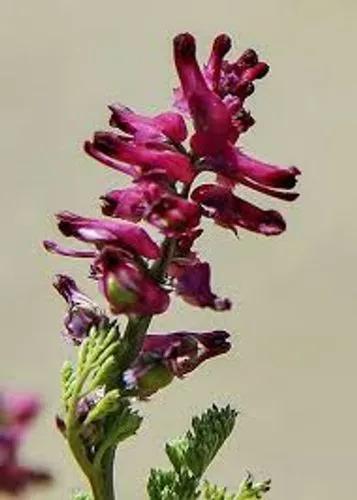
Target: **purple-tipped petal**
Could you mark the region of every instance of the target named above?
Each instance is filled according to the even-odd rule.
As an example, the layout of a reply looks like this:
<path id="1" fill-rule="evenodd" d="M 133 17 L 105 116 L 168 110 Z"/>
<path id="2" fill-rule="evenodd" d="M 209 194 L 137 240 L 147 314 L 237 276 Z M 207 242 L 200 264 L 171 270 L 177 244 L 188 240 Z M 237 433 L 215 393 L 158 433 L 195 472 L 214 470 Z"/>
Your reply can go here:
<path id="1" fill-rule="evenodd" d="M 141 399 L 146 399 L 155 392 L 164 387 L 176 377 L 181 378 L 192 371 L 208 359 L 225 353 L 230 349 L 229 336 L 228 332 L 219 330 L 201 333 L 183 331 L 164 334 L 151 334 L 146 335 L 141 352 L 131 367 L 124 374 L 123 379 L 125 386 Z"/>
<path id="2" fill-rule="evenodd" d="M 65 339 L 76 345 L 80 345 L 83 340 L 88 336 L 92 327 L 106 324 L 110 321 L 93 301 L 79 290 L 74 280 L 68 276 L 59 274 L 55 278 L 53 284 L 56 289 L 66 301 L 68 306 L 68 310 L 64 319 L 65 330 L 64 335 Z"/>

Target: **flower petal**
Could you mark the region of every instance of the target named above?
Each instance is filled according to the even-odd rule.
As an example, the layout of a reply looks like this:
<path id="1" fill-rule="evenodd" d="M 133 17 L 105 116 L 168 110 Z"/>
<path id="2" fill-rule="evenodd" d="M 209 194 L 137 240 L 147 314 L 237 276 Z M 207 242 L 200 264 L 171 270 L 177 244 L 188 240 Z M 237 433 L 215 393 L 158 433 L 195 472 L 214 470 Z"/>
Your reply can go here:
<path id="1" fill-rule="evenodd" d="M 279 212 L 272 210 L 264 210 L 234 195 L 229 188 L 222 186 L 210 184 L 206 184 L 200 186 L 193 191 L 192 197 L 195 201 L 212 210 L 212 216 L 217 224 L 234 230 L 238 226 L 242 227 L 248 230 L 269 236 L 281 234 L 286 228 L 286 224 Z"/>
<path id="2" fill-rule="evenodd" d="M 231 308 L 231 303 L 229 299 L 225 298 L 223 299 L 216 296 L 212 291 L 210 285 L 210 277 L 211 273 L 209 264 L 204 262 L 185 266 L 180 276 L 178 276 L 175 289 L 177 294 L 181 296 L 185 301 L 193 305 L 201 307 L 208 307 L 217 311 L 224 311 Z"/>
<path id="3" fill-rule="evenodd" d="M 160 248 L 150 237 L 145 230 L 129 222 L 120 222 L 101 219 L 88 218 L 77 215 L 70 212 L 62 212 L 57 215 L 59 229 L 66 237 L 74 237 L 82 241 L 95 244 L 99 247 L 109 244 L 148 258 L 153 259 L 158 258 L 160 254 Z"/>
<path id="4" fill-rule="evenodd" d="M 142 172 L 154 170 L 164 171 L 171 181 L 191 182 L 195 175 L 194 169 L 188 157 L 172 150 L 159 144 L 147 145 L 133 143 L 116 134 L 108 132 L 97 132 L 94 137 L 94 143 L 95 148 L 104 154 L 120 162 L 141 168 Z"/>
<path id="5" fill-rule="evenodd" d="M 88 336 L 92 327 L 102 324 L 108 323 L 108 319 L 105 315 L 91 299 L 81 292 L 72 278 L 66 275 L 58 274 L 55 278 L 53 285 L 65 300 L 67 302 L 68 308 L 64 321 L 65 329 L 64 335 L 65 339 L 76 345 L 80 345 L 83 340 Z"/>
<path id="6" fill-rule="evenodd" d="M 165 312 L 169 304 L 169 295 L 159 284 L 141 270 L 137 268 L 133 262 L 123 259 L 112 249 L 106 248 L 102 253 L 99 259 L 99 263 L 101 270 L 101 275 L 99 278 L 99 286 L 101 291 L 109 302 L 111 309 L 114 314 L 118 314 L 122 313 L 147 315 L 158 314 Z"/>
<path id="7" fill-rule="evenodd" d="M 187 128 L 183 118 L 178 113 L 170 112 L 163 113 L 151 118 L 137 114 L 128 108 L 117 103 L 108 107 L 112 112 L 112 116 L 110 121 L 110 125 L 118 127 L 125 132 L 134 136 L 136 142 L 147 142 L 154 141 L 163 142 L 169 139 L 175 142 L 180 143 L 186 139 L 187 135 Z"/>
<path id="8" fill-rule="evenodd" d="M 182 90 L 188 105 L 194 124 L 196 132 L 191 140 L 191 145 L 195 152 L 200 156 L 218 153 L 224 147 L 232 129 L 231 115 L 227 108 L 220 98 L 209 88 L 198 65 L 196 58 L 196 50 L 195 41 L 191 34 L 185 33 L 175 37 L 174 42 L 174 53 L 176 68 L 181 82 Z"/>

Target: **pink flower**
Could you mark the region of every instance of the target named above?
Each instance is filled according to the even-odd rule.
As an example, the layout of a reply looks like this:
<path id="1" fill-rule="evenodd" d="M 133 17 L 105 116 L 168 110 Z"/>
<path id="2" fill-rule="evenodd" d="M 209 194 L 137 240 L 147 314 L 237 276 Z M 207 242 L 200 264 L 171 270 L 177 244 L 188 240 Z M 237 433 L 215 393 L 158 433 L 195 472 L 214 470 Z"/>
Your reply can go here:
<path id="1" fill-rule="evenodd" d="M 97 132 L 94 136 L 93 143 L 89 142 L 85 143 L 85 150 L 89 154 L 110 167 L 128 174 L 134 177 L 138 177 L 144 173 L 153 171 L 165 173 L 168 179 L 172 181 L 192 182 L 195 175 L 195 171 L 190 161 L 186 156 L 171 149 L 171 147 L 161 143 L 147 144 L 139 144 L 123 136 L 110 132 Z"/>
<path id="2" fill-rule="evenodd" d="M 102 211 L 104 215 L 127 220 L 133 222 L 140 222 L 148 213 L 155 202 L 162 196 L 165 191 L 158 183 L 143 181 L 123 189 L 117 189 L 113 190 L 101 197 L 102 203 Z"/>
<path id="3" fill-rule="evenodd" d="M 284 191 L 294 188 L 299 171 L 296 167 L 282 167 L 262 162 L 247 155 L 234 145 L 242 133 L 255 123 L 248 111 L 244 108 L 245 99 L 254 91 L 254 81 L 266 75 L 269 68 L 266 63 L 259 61 L 257 54 L 251 49 L 247 50 L 233 64 L 223 59 L 232 46 L 228 35 L 220 35 L 215 39 L 208 62 L 201 72 L 196 59 L 195 39 L 187 33 L 176 37 L 174 41 L 174 55 L 181 86 L 175 93 L 176 105 L 181 109 L 189 111 L 196 131 L 191 140 L 191 145 L 194 151 L 200 158 L 200 170 L 210 170 L 217 173 L 219 182 L 227 185 L 242 184 L 256 191 L 287 201 L 293 201 L 299 194 Z"/>
<path id="4" fill-rule="evenodd" d="M 33 484 L 47 482 L 50 480 L 50 476 L 46 471 L 30 467 L 24 466 L 19 463 L 18 452 L 24 437 L 24 433 L 38 413 L 40 408 L 39 400 L 36 396 L 25 393 L 4 392 L 0 392 L 0 492 L 3 492 L 14 495 L 18 495 L 24 491 L 29 486 Z"/>
<path id="5" fill-rule="evenodd" d="M 228 298 L 219 298 L 211 289 L 209 264 L 201 261 L 193 245 L 202 232 L 201 216 L 213 219 L 216 224 L 237 232 L 239 227 L 265 235 L 278 235 L 287 228 L 283 217 L 276 210 L 265 210 L 243 199 L 232 190 L 243 186 L 281 200 L 292 201 L 299 195 L 293 190 L 300 172 L 295 166 L 285 167 L 260 161 L 243 152 L 238 143 L 240 135 L 255 123 L 245 106 L 247 98 L 254 92 L 256 81 L 264 77 L 270 68 L 260 60 L 254 50 L 249 49 L 233 61 L 226 60 L 231 47 L 231 39 L 223 33 L 215 38 L 208 60 L 201 68 L 196 60 L 196 45 L 194 37 L 186 32 L 175 37 L 173 43 L 175 64 L 181 86 L 175 90 L 175 104 L 181 113 L 170 111 L 149 116 L 142 115 L 118 103 L 110 105 L 111 115 L 109 124 L 117 130 L 95 132 L 92 140 L 85 143 L 85 151 L 100 162 L 131 177 L 133 182 L 129 187 L 113 189 L 102 197 L 102 215 L 113 218 L 89 218 L 66 212 L 57 215 L 59 228 L 62 234 L 92 245 L 90 249 L 70 249 L 48 240 L 44 244 L 48 251 L 62 255 L 91 259 L 91 269 L 114 314 L 160 314 L 168 308 L 169 293 L 174 291 L 190 304 L 223 312 L 232 306 Z M 85 336 L 91 323 L 96 317 L 95 305 L 76 288 L 71 287 L 71 293 L 66 298 L 69 308 L 65 321 L 67 332 L 73 339 Z M 151 224 L 165 236 L 160 247 L 140 225 L 141 221 Z M 216 176 L 216 184 L 199 184 L 199 174 L 212 171 Z M 189 135 L 182 113 L 191 118 L 194 130 L 189 140 L 192 150 L 187 150 L 184 143 Z M 198 186 L 191 192 L 192 181 Z"/>
<path id="6" fill-rule="evenodd" d="M 104 214 L 114 217 L 118 217 L 137 222 L 143 219 L 147 221 L 169 236 L 175 236 L 183 231 L 191 229 L 198 225 L 200 221 L 201 211 L 199 205 L 174 194 L 169 188 L 165 188 L 153 182 L 147 182 L 143 181 L 128 188 L 111 191 L 102 197 L 103 203 L 102 210 Z"/>
<path id="7" fill-rule="evenodd" d="M 106 247 L 97 259 L 94 266 L 95 277 L 98 279 L 100 289 L 110 304 L 111 310 L 114 314 L 139 314 L 144 315 L 161 314 L 167 310 L 169 303 L 169 295 L 164 289 L 143 270 L 139 269 L 133 262 L 124 258 L 114 248 Z"/>
<path id="8" fill-rule="evenodd" d="M 211 273 L 209 264 L 205 262 L 199 262 L 183 266 L 178 276 L 176 276 L 176 284 L 175 289 L 177 294 L 190 304 L 200 307 L 208 307 L 217 311 L 224 311 L 231 308 L 231 304 L 230 300 L 226 298 L 222 299 L 212 292 L 210 282 Z"/>
<path id="9" fill-rule="evenodd" d="M 197 111 L 189 104 L 193 94 L 200 94 L 206 103 L 216 104 L 216 108 L 221 110 L 221 117 L 225 116 L 223 129 L 226 133 L 226 138 L 233 143 L 238 139 L 239 135 L 254 124 L 254 120 L 243 106 L 245 99 L 254 92 L 254 80 L 264 77 L 269 69 L 267 64 L 259 61 L 258 57 L 254 50 L 248 49 L 233 63 L 228 62 L 224 58 L 231 48 L 231 39 L 225 34 L 218 35 L 214 41 L 208 62 L 201 72 L 195 57 L 195 41 L 191 34 L 182 34 L 175 38 L 174 43 L 175 60 L 182 87 L 175 91 L 175 105 L 182 111 L 190 111 L 195 122 Z M 203 148 L 198 154 L 210 154 L 208 149 Z M 197 113 L 204 120 L 204 115 L 200 113 L 200 106 Z M 226 113 L 223 112 L 222 103 L 226 109 Z M 205 88 L 201 82 L 204 81 Z M 218 101 L 215 95 L 220 98 Z M 207 123 L 207 132 L 209 127 Z"/>
<path id="10" fill-rule="evenodd" d="M 210 216 L 218 225 L 229 228 L 236 232 L 237 225 L 248 230 L 269 236 L 273 235 L 277 235 L 284 231 L 286 227 L 286 223 L 280 214 L 273 210 L 263 210 L 248 202 L 234 195 L 230 188 L 212 184 L 204 184 L 195 189 L 192 195 L 193 199 L 208 209 L 206 215 Z"/>
<path id="11" fill-rule="evenodd" d="M 132 135 L 136 143 L 165 142 L 169 140 L 175 143 L 182 143 L 187 137 L 187 128 L 184 119 L 180 114 L 172 112 L 162 113 L 151 118 L 137 114 L 128 108 L 117 103 L 109 106 L 112 114 L 110 121 L 110 126 L 117 127 L 127 134 Z"/>
<path id="12" fill-rule="evenodd" d="M 228 145 L 219 157 L 211 158 L 206 158 L 205 165 L 210 169 L 219 174 L 220 178 L 233 183 L 240 183 L 248 186 L 255 190 L 263 192 L 272 196 L 291 201 L 296 200 L 298 193 L 286 193 L 282 191 L 275 191 L 277 189 L 289 190 L 296 186 L 297 177 L 301 172 L 295 167 L 283 167 L 266 163 L 251 157 L 239 150 Z"/>
<path id="13" fill-rule="evenodd" d="M 219 153 L 225 145 L 232 132 L 232 118 L 230 112 L 217 94 L 210 90 L 201 72 L 196 59 L 196 47 L 194 38 L 190 34 L 186 33 L 175 37 L 174 42 L 174 55 L 176 67 L 180 80 L 184 97 L 193 120 L 196 132 L 191 139 L 191 146 L 198 155 L 213 155 Z"/>
<path id="14" fill-rule="evenodd" d="M 81 241 L 94 244 L 97 248 L 101 248 L 106 245 L 114 246 L 131 253 L 140 255 L 149 259 L 159 258 L 160 250 L 158 246 L 143 229 L 134 224 L 126 222 L 119 222 L 102 219 L 88 218 L 77 215 L 70 212 L 62 212 L 56 215 L 58 222 L 58 226 L 63 235 L 69 237 L 74 237 Z"/>

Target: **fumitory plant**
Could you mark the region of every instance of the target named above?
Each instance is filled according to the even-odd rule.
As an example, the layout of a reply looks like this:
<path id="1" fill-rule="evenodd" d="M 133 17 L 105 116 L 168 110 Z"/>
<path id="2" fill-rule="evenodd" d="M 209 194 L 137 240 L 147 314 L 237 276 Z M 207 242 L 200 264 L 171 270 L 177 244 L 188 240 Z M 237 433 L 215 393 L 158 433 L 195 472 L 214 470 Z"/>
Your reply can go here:
<path id="1" fill-rule="evenodd" d="M 91 493 L 76 493 L 76 499 L 114 500 L 115 496 L 113 477 L 115 453 L 119 444 L 137 432 L 142 420 L 135 401 L 146 400 L 177 378 L 183 378 L 207 360 L 228 352 L 230 348 L 230 334 L 223 329 L 201 332 L 186 330 L 165 333 L 149 332 L 154 316 L 165 313 L 175 295 L 195 307 L 224 311 L 231 309 L 231 300 L 216 295 L 212 288 L 210 264 L 202 259 L 195 248 L 195 242 L 204 234 L 200 224 L 205 217 L 236 235 L 243 229 L 267 236 L 278 235 L 287 228 L 281 214 L 275 210 L 265 210 L 243 198 L 239 191 L 242 186 L 271 197 L 292 202 L 298 195 L 292 190 L 300 173 L 296 167 L 282 167 L 262 162 L 248 155 L 239 145 L 239 138 L 255 123 L 244 102 L 254 92 L 256 82 L 267 74 L 270 67 L 250 48 L 232 63 L 224 58 L 232 46 L 230 38 L 223 34 L 216 37 L 207 63 L 202 68 L 197 64 L 195 38 L 187 33 L 174 37 L 173 50 L 179 84 L 174 91 L 174 110 L 167 111 L 148 117 L 118 103 L 109 105 L 111 131 L 99 131 L 83 145 L 85 152 L 100 163 L 126 175 L 131 184 L 110 191 L 100 197 L 103 217 L 93 218 L 65 211 L 56 214 L 58 228 L 62 235 L 86 244 L 81 248 L 68 247 L 52 241 L 45 241 L 44 246 L 50 253 L 89 260 L 89 277 L 95 280 L 109 307 L 104 311 L 82 291 L 70 276 L 63 274 L 56 275 L 54 286 L 68 304 L 62 336 L 77 348 L 78 358 L 75 365 L 67 360 L 62 371 L 62 408 L 57 418 L 57 424 L 78 464 L 89 480 Z M 240 500 L 260 498 L 269 488 L 270 481 L 255 483 L 250 473 L 235 493 L 230 494 L 225 489 L 208 483 L 204 476 L 207 468 L 233 429 L 237 414 L 230 406 L 219 408 L 214 405 L 201 416 L 193 419 L 191 431 L 166 445 L 166 452 L 172 467 L 169 471 L 151 470 L 146 493 L 151 500 L 191 500 L 197 498 L 212 500 Z M 214 173 L 214 181 L 202 183 L 201 173 Z"/>

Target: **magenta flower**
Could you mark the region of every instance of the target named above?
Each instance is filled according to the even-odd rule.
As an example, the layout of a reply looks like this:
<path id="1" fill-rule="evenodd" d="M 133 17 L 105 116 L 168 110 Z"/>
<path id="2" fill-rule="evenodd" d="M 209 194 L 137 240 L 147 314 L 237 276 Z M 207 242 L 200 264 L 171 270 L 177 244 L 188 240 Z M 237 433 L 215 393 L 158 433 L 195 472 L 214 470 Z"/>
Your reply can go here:
<path id="1" fill-rule="evenodd" d="M 232 132 L 232 121 L 230 112 L 217 94 L 210 90 L 201 72 L 196 60 L 196 50 L 195 41 L 191 34 L 186 33 L 177 36 L 174 40 L 174 51 L 175 63 L 182 87 L 182 91 L 195 126 L 196 133 L 191 139 L 191 145 L 193 149 L 199 156 L 206 155 L 213 155 L 220 152 L 225 145 Z"/>
<path id="2" fill-rule="evenodd" d="M 265 210 L 241 198 L 238 189 L 243 186 L 281 200 L 292 201 L 299 195 L 293 190 L 300 172 L 296 167 L 283 167 L 258 160 L 243 152 L 238 143 L 240 135 L 255 123 L 245 106 L 247 98 L 254 92 L 256 81 L 264 77 L 270 68 L 260 60 L 254 50 L 249 49 L 232 62 L 225 59 L 231 48 L 231 39 L 223 33 L 214 40 L 207 63 L 200 67 L 196 58 L 196 44 L 193 36 L 186 33 L 176 36 L 173 43 L 174 59 L 181 87 L 175 90 L 175 105 L 179 112 L 169 111 L 151 116 L 142 115 L 118 103 L 109 106 L 111 131 L 98 131 L 84 146 L 86 152 L 100 162 L 132 178 L 129 186 L 113 189 L 101 197 L 103 218 L 87 218 L 65 211 L 57 215 L 59 229 L 65 237 L 73 237 L 92 246 L 88 249 L 71 249 L 51 241 L 45 241 L 46 250 L 56 254 L 90 259 L 91 276 L 97 280 L 101 292 L 105 297 L 113 314 L 140 315 L 149 316 L 165 312 L 168 307 L 171 293 L 175 293 L 188 303 L 198 307 L 207 307 L 221 312 L 231 308 L 230 299 L 218 297 L 211 289 L 209 264 L 203 261 L 193 246 L 204 230 L 200 227 L 202 216 L 213 219 L 216 224 L 237 232 L 239 228 L 270 236 L 282 233 L 286 227 L 283 217 L 276 210 Z M 65 318 L 66 336 L 76 343 L 86 336 L 91 325 L 97 325 L 105 316 L 90 299 L 80 292 L 71 278 L 64 277 L 57 287 L 68 303 L 68 312 Z M 212 171 L 217 176 L 214 184 L 202 184 L 199 174 Z M 141 223 L 149 224 L 160 231 L 160 244 L 142 227 Z M 190 136 L 187 121 L 191 119 L 194 131 Z M 192 149 L 186 150 L 186 138 Z"/>
<path id="3" fill-rule="evenodd" d="M 154 182 L 142 181 L 123 189 L 117 189 L 113 190 L 101 197 L 102 203 L 102 211 L 104 215 L 127 220 L 133 222 L 140 222 L 149 212 L 151 208 L 160 198 L 164 194 L 165 190 L 162 186 Z"/>
<path id="4" fill-rule="evenodd" d="M 217 311 L 224 311 L 231 308 L 231 303 L 229 299 L 225 298 L 220 298 L 212 292 L 210 284 L 210 277 L 211 273 L 209 264 L 205 262 L 199 262 L 184 266 L 177 278 L 175 289 L 176 293 L 180 296 L 187 302 L 192 305 L 204 308 L 207 307 Z"/>
<path id="5" fill-rule="evenodd" d="M 285 222 L 279 212 L 272 210 L 264 210 L 234 195 L 230 189 L 222 186 L 211 184 L 205 184 L 198 187 L 192 194 L 192 198 L 208 209 L 206 215 L 213 218 L 216 224 L 231 229 L 236 232 L 238 226 L 248 230 L 269 236 L 279 234 L 285 230 L 286 226 Z"/>
<path id="6" fill-rule="evenodd" d="M 146 399 L 160 389 L 166 386 L 176 377 L 180 378 L 192 371 L 208 359 L 227 352 L 230 348 L 229 335 L 226 331 L 215 330 L 215 331 L 199 333 L 193 332 L 177 332 L 165 334 L 148 334 L 145 338 L 141 353 L 131 368 L 124 373 L 123 378 L 125 387 L 142 399 Z"/>
<path id="7" fill-rule="evenodd" d="M 114 104 L 109 107 L 112 112 L 110 123 L 111 126 L 116 127 L 128 134 L 133 136 L 135 142 L 140 143 L 166 142 L 169 140 L 175 143 L 182 143 L 187 137 L 187 129 L 185 121 L 180 114 L 172 112 L 162 113 L 151 118 L 137 114 L 128 108 L 119 104 Z"/>
<path id="8" fill-rule="evenodd" d="M 73 344 L 78 345 L 88 336 L 90 331 L 93 326 L 97 327 L 108 323 L 108 319 L 105 315 L 93 301 L 79 290 L 74 280 L 68 276 L 64 275 L 56 275 L 53 285 L 65 300 L 69 306 L 64 320 L 65 330 L 63 333 L 64 338 Z"/>
<path id="9" fill-rule="evenodd" d="M 114 314 L 122 314 L 120 313 L 149 315 L 158 314 L 165 312 L 169 304 L 169 295 L 160 285 L 143 270 L 139 269 L 133 262 L 127 260 L 114 249 L 108 247 L 102 251 L 95 263 L 94 269 L 95 275 L 98 280 L 100 289 L 106 298 L 110 306 L 111 310 Z"/>
<path id="10" fill-rule="evenodd" d="M 101 219 L 93 219 L 84 217 L 68 212 L 57 213 L 58 226 L 63 235 L 69 237 L 74 237 L 84 242 L 95 244 L 99 248 L 108 245 L 114 246 L 126 251 L 152 259 L 158 258 L 160 254 L 160 250 L 158 246 L 150 237 L 145 230 L 133 224 L 125 222 L 117 222 Z"/>
<path id="11" fill-rule="evenodd" d="M 299 195 L 285 191 L 292 189 L 300 172 L 296 167 L 281 167 L 259 161 L 242 152 L 235 144 L 241 134 L 254 124 L 249 112 L 245 110 L 243 106 L 246 99 L 254 90 L 254 81 L 265 76 L 269 68 L 267 64 L 259 61 L 257 54 L 250 48 L 233 64 L 223 59 L 231 46 L 230 38 L 222 34 L 215 39 L 210 57 L 202 72 L 196 60 L 195 39 L 189 34 L 183 34 L 176 37 L 174 41 L 175 62 L 182 87 L 175 91 L 176 103 L 179 109 L 189 111 L 196 131 L 191 140 L 191 146 L 200 159 L 200 170 L 211 170 L 217 174 L 219 182 L 225 185 L 242 184 L 259 192 L 288 201 L 293 201 Z M 253 217 L 258 217 L 260 208 L 245 204 L 246 212 L 251 211 Z M 248 224 L 244 222 L 241 226 L 249 228 L 257 225 L 254 223 Z M 282 231 L 275 230 L 264 234 L 278 234 Z M 269 211 L 270 216 L 278 212 Z"/>
<path id="12" fill-rule="evenodd" d="M 301 173 L 296 167 L 283 167 L 269 164 L 253 158 L 245 154 L 237 148 L 227 145 L 223 152 L 215 157 L 206 158 L 204 161 L 204 167 L 217 173 L 219 178 L 223 183 L 242 184 L 247 186 L 257 191 L 288 201 L 293 201 L 298 197 L 298 193 L 286 192 L 295 186 L 297 181 L 296 177 Z"/>
<path id="13" fill-rule="evenodd" d="M 92 143 L 88 142 L 84 144 L 86 152 L 98 160 L 110 167 L 123 172 L 134 177 L 138 177 L 147 172 L 161 172 L 165 174 L 170 181 L 174 181 L 191 182 L 196 174 L 190 161 L 185 155 L 175 151 L 169 146 L 162 143 L 144 144 L 137 143 L 123 136 L 110 132 L 96 132 Z"/>
<path id="14" fill-rule="evenodd" d="M 243 106 L 245 99 L 255 91 L 253 81 L 261 78 L 267 74 L 269 67 L 266 63 L 260 62 L 254 50 L 249 49 L 242 54 L 234 64 L 223 59 L 231 47 L 231 39 L 225 34 L 221 34 L 214 40 L 211 53 L 208 61 L 201 72 L 196 59 L 195 41 L 191 34 L 185 33 L 177 36 L 174 42 L 175 60 L 182 87 L 175 90 L 175 105 L 184 112 L 190 111 L 195 122 L 201 123 L 201 118 L 205 122 L 204 109 L 209 104 L 216 110 L 221 110 L 217 117 L 226 119 L 222 121 L 226 135 L 222 142 L 223 147 L 228 139 L 233 143 L 238 139 L 239 135 L 254 124 L 254 120 Z M 205 106 L 196 106 L 189 102 L 195 100 L 197 96 L 204 101 Z M 203 149 L 202 155 L 210 154 L 209 150 Z M 226 110 L 224 113 L 222 103 Z M 221 149 L 217 148 L 216 153 Z M 211 113 L 214 118 L 215 113 Z"/>
<path id="15" fill-rule="evenodd" d="M 38 414 L 40 407 L 39 400 L 35 396 L 24 393 L 0 392 L 0 493 L 3 492 L 13 495 L 19 495 L 32 484 L 48 482 L 51 476 L 45 470 L 24 466 L 19 463 L 19 448 L 23 441 L 25 432 L 32 421 Z"/>
<path id="16" fill-rule="evenodd" d="M 200 206 L 193 202 L 176 195 L 163 187 L 153 182 L 142 181 L 130 187 L 123 189 L 111 191 L 102 197 L 103 203 L 102 208 L 103 214 L 137 222 L 143 219 L 155 226 L 168 236 L 174 236 L 180 233 L 191 229 L 198 225 L 200 221 L 201 211 Z"/>
<path id="17" fill-rule="evenodd" d="M 219 330 L 205 332 L 177 332 L 166 334 L 147 334 L 143 345 L 142 354 L 154 353 L 162 357 L 169 364 L 172 371 L 176 376 L 181 377 L 194 369 L 207 359 L 227 352 L 231 347 L 228 341 L 230 336 L 228 332 Z"/>

